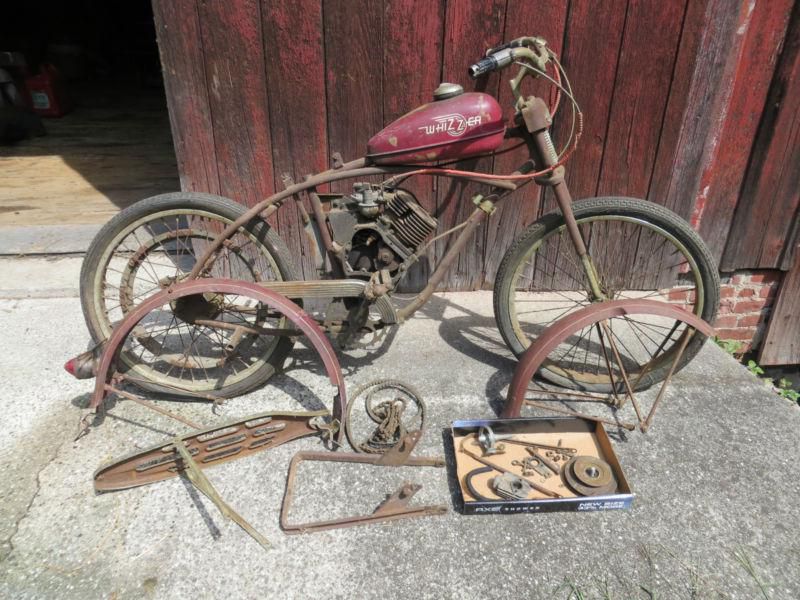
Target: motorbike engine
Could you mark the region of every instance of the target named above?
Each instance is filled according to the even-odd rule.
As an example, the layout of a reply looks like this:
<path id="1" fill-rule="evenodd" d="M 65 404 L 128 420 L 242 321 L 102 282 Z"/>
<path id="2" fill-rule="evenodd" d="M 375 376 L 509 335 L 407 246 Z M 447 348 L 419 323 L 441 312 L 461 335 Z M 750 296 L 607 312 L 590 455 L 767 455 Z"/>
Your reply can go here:
<path id="1" fill-rule="evenodd" d="M 415 252 L 436 228 L 437 220 L 425 211 L 410 192 L 401 189 L 385 190 L 367 183 L 356 183 L 352 194 L 333 198 L 327 217 L 331 227 L 333 238 L 344 250 L 347 258 L 345 268 L 349 275 L 369 277 L 372 272 L 385 269 L 394 274 L 403 261 Z"/>

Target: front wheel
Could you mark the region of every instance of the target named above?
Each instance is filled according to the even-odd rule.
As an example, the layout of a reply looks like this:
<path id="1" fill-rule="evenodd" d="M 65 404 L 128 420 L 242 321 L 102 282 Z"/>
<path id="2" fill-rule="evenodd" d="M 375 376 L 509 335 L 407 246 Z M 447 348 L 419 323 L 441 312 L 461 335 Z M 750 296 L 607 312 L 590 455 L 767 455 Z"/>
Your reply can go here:
<path id="1" fill-rule="evenodd" d="M 719 301 L 719 279 L 715 263 L 703 241 L 683 219 L 662 206 L 646 201 L 628 198 L 606 197 L 575 202 L 573 211 L 596 271 L 603 298 L 594 298 L 582 263 L 567 232 L 563 215 L 555 213 L 546 215 L 531 225 L 508 249 L 500 266 L 494 288 L 494 312 L 501 335 L 513 353 L 518 356 L 552 323 L 576 310 L 603 299 L 643 298 L 680 304 L 709 323 L 714 319 Z M 684 323 L 648 316 L 622 319 L 624 324 L 609 332 L 636 389 L 643 389 L 664 379 L 684 336 L 693 336 Z M 609 393 L 614 385 L 609 377 L 601 329 L 590 327 L 577 333 L 559 347 L 538 373 L 548 381 L 568 388 Z M 684 367 L 700 350 L 705 338 L 694 335 L 687 344 L 676 369 Z"/>

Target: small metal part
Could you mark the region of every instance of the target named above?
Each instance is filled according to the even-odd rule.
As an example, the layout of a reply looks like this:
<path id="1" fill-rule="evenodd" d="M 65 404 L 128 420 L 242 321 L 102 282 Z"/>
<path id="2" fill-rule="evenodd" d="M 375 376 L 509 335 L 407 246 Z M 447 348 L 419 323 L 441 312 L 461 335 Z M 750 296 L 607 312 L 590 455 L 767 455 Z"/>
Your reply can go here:
<path id="1" fill-rule="evenodd" d="M 462 86 L 458 84 L 446 82 L 442 82 L 433 93 L 434 102 L 447 99 L 463 94 L 464 90 Z"/>
<path id="2" fill-rule="evenodd" d="M 567 486 L 576 493 L 583 496 L 595 496 L 611 494 L 617 490 L 617 482 L 610 465 L 601 459 L 589 456 L 572 458 L 562 469 L 562 477 Z M 587 485 L 583 481 L 588 480 L 593 481 L 606 478 L 605 472 L 610 473 L 610 479 L 607 484 L 599 486 Z M 582 459 L 582 469 L 590 469 L 588 470 L 579 470 L 580 478 L 575 470 L 575 466 L 578 459 Z"/>
<path id="3" fill-rule="evenodd" d="M 512 466 L 517 466 L 521 467 L 523 476 L 530 476 L 536 473 L 547 479 L 552 475 L 551 470 L 546 467 L 538 457 L 530 456 L 520 460 L 512 460 Z"/>
<path id="4" fill-rule="evenodd" d="M 464 478 L 464 486 L 469 494 L 477 501 L 492 501 L 496 500 L 482 495 L 475 489 L 472 480 L 475 476 L 496 471 L 490 466 L 484 466 L 475 469 L 466 474 Z"/>
<path id="5" fill-rule="evenodd" d="M 479 428 L 477 439 L 478 442 L 482 448 L 485 456 L 489 456 L 505 453 L 505 446 L 496 442 L 500 440 L 510 439 L 514 436 L 510 434 L 502 435 L 496 435 L 490 426 L 484 426 Z"/>
<path id="6" fill-rule="evenodd" d="M 495 477 L 492 482 L 494 492 L 500 497 L 511 500 L 524 500 L 528 498 L 533 489 L 531 485 L 525 480 L 510 473 L 504 473 Z"/>
<path id="7" fill-rule="evenodd" d="M 577 480 L 586 485 L 593 487 L 604 487 L 610 484 L 614 479 L 610 465 L 606 462 L 598 458 L 587 456 L 577 456 L 572 467 L 573 473 Z"/>
<path id="8" fill-rule="evenodd" d="M 559 467 L 555 463 L 539 453 L 535 448 L 527 447 L 526 450 L 531 456 L 537 460 L 551 471 L 557 475 L 560 471 Z"/>
<path id="9" fill-rule="evenodd" d="M 458 451 L 463 453 L 480 463 L 492 468 L 501 473 L 507 473 L 516 476 L 511 470 L 489 460 L 469 450 L 466 445 L 468 439 L 476 440 L 475 434 L 471 434 L 462 438 Z M 562 498 L 561 494 L 546 488 L 533 481 L 525 479 L 532 488 L 548 497 L 557 498 Z"/>

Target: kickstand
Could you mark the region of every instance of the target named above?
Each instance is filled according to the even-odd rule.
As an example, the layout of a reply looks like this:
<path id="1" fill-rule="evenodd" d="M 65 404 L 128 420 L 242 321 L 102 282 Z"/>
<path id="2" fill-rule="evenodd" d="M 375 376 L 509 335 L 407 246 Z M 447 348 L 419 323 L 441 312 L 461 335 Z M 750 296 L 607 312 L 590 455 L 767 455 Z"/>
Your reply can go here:
<path id="1" fill-rule="evenodd" d="M 270 547 L 270 542 L 225 502 L 196 463 L 186 448 L 181 438 L 176 438 L 173 444 L 180 456 L 185 468 L 184 472 L 191 483 L 202 493 L 215 504 L 223 516 L 233 521 L 255 540 L 266 550 Z"/>

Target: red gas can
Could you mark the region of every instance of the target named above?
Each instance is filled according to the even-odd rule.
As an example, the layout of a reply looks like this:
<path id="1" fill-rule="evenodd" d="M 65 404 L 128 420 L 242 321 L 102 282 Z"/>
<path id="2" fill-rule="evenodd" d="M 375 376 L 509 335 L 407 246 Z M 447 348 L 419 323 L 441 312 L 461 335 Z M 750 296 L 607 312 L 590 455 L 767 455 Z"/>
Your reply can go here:
<path id="1" fill-rule="evenodd" d="M 367 158 L 376 164 L 402 164 L 428 162 L 441 160 L 466 158 L 496 150 L 503 142 L 505 130 L 502 108 L 492 96 L 482 93 L 459 93 L 455 96 L 423 105 L 399 118 L 370 139 L 368 143 Z"/>
<path id="2" fill-rule="evenodd" d="M 24 82 L 28 91 L 33 110 L 39 115 L 47 117 L 60 117 L 70 111 L 72 107 L 57 71 L 52 65 L 43 65 L 39 74 L 27 77 Z"/>

